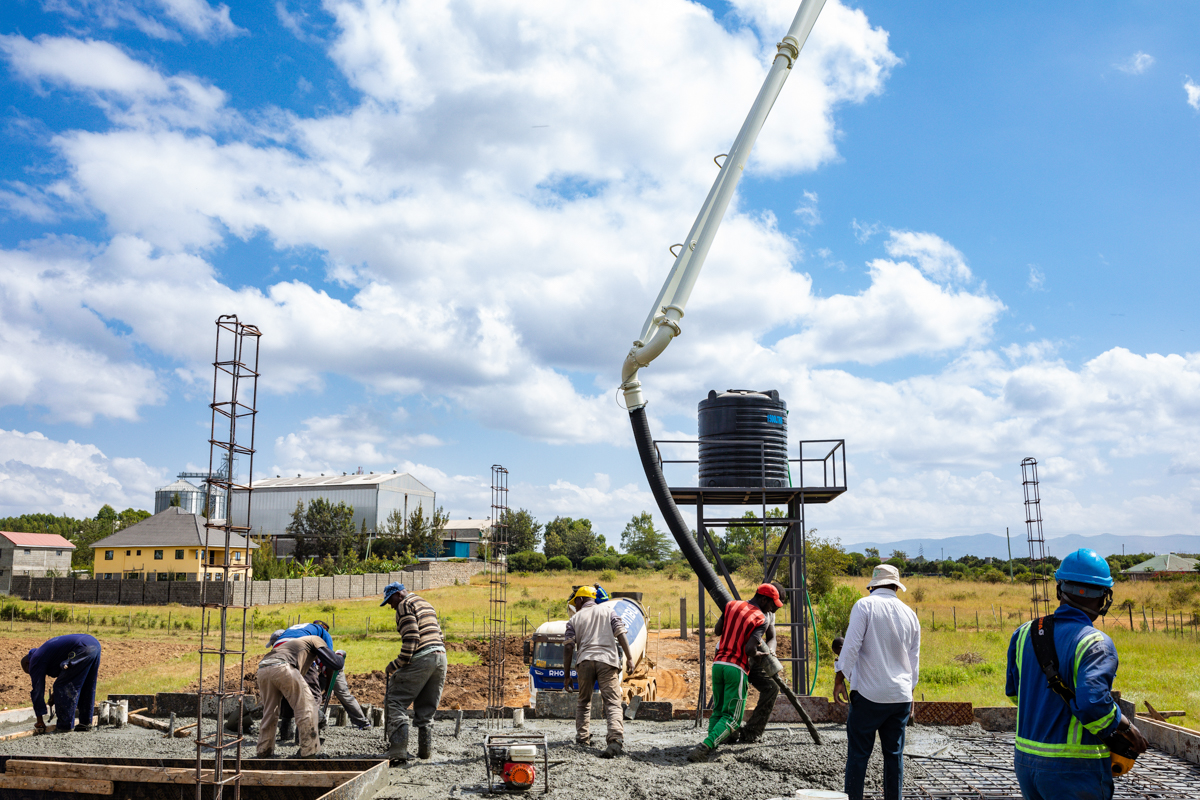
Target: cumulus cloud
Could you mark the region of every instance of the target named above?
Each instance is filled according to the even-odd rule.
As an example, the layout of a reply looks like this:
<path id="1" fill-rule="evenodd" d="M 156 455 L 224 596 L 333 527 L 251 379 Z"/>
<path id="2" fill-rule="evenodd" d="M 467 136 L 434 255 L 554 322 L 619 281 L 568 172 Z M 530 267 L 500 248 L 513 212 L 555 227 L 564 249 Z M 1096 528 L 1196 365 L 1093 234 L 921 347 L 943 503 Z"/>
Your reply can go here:
<path id="1" fill-rule="evenodd" d="M 149 36 L 165 40 L 180 40 L 181 32 L 207 40 L 215 40 L 246 33 L 232 22 L 228 6 L 223 3 L 215 7 L 205 0 L 43 0 L 42 6 L 48 11 L 59 13 L 77 22 L 90 23 L 105 28 L 115 28 L 130 25 Z"/>
<path id="2" fill-rule="evenodd" d="M 165 482 L 165 471 L 149 466 L 137 458 L 108 457 L 96 446 L 72 441 L 61 442 L 51 439 L 38 432 L 0 430 L 0 516 L 18 515 L 34 509 L 43 512 L 80 517 L 92 517 L 105 502 L 120 510 L 127 507 L 143 507 L 147 496 L 152 496 L 155 488 Z"/>
<path id="3" fill-rule="evenodd" d="M 888 253 L 895 258 L 911 257 L 915 259 L 921 271 L 933 279 L 939 281 L 968 281 L 971 277 L 971 273 L 961 252 L 944 240 L 932 233 L 905 231 L 891 231 L 885 247 Z"/>
<path id="4" fill-rule="evenodd" d="M 184 127 L 209 127 L 226 101 L 224 92 L 196 78 L 188 76 L 164 76 L 109 42 L 62 37 L 39 36 L 33 41 L 18 35 L 0 36 L 0 51 L 8 61 L 15 74 L 36 85 L 58 86 L 89 93 L 97 104 L 115 121 L 130 125 L 170 125 Z"/>
<path id="5" fill-rule="evenodd" d="M 1196 84 L 1190 77 L 1187 77 L 1183 86 L 1186 94 L 1188 105 L 1195 110 L 1200 111 L 1200 85 Z"/>
<path id="6" fill-rule="evenodd" d="M 1034 291 L 1040 291 L 1044 290 L 1045 284 L 1045 276 L 1041 269 L 1035 265 L 1029 264 L 1029 275 L 1027 281 L 1028 288 Z"/>
<path id="7" fill-rule="evenodd" d="M 1148 69 L 1154 65 L 1155 61 L 1154 57 L 1142 51 L 1139 51 L 1128 58 L 1114 65 L 1119 70 L 1127 74 L 1136 75 L 1144 74 Z"/>

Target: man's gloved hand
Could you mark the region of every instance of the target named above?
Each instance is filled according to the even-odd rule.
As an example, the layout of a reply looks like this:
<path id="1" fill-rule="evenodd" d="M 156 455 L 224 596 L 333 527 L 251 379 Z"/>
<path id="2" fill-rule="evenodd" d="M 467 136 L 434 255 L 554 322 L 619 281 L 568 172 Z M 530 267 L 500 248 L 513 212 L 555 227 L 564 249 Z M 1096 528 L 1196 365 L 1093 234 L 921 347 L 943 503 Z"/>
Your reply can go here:
<path id="1" fill-rule="evenodd" d="M 1149 746 L 1148 742 L 1138 728 L 1132 722 L 1128 717 L 1123 717 L 1121 722 L 1118 726 L 1116 733 L 1126 739 L 1130 744 L 1136 755 L 1140 755 L 1146 752 Z"/>
<path id="2" fill-rule="evenodd" d="M 388 679 L 393 675 L 396 670 L 395 666 L 390 662 L 385 668 L 385 674 Z"/>
<path id="3" fill-rule="evenodd" d="M 336 649 L 335 654 L 336 655 L 344 659 L 345 659 L 346 655 L 346 651 L 342 650 L 337 650 Z"/>

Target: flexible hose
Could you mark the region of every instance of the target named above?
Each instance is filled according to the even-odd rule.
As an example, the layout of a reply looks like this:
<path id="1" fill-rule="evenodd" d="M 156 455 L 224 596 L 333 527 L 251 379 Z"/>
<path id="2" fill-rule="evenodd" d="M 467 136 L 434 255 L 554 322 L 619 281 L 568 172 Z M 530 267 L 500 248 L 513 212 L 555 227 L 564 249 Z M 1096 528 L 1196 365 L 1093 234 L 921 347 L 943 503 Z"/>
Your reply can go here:
<path id="1" fill-rule="evenodd" d="M 639 454 L 651 491 L 671 533 L 685 558 L 695 571 L 702 585 L 722 611 L 732 597 L 704 555 L 696 538 L 692 536 L 689 528 L 671 495 L 664 475 L 654 450 L 653 441 L 644 407 L 630 411 L 630 418 Z"/>
<path id="2" fill-rule="evenodd" d="M 806 576 L 802 580 L 802 584 L 813 634 L 815 655 L 813 679 L 808 694 L 812 695 L 815 689 L 819 672 L 820 654 L 818 637 L 816 619 L 813 613 L 810 594 L 807 589 Z"/>

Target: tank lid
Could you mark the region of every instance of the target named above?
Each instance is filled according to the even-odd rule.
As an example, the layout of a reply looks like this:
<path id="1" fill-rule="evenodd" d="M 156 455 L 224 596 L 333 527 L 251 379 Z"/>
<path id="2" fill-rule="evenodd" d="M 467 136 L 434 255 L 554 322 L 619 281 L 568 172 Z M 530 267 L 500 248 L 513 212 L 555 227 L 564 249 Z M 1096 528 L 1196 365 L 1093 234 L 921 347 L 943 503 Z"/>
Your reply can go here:
<path id="1" fill-rule="evenodd" d="M 708 397 L 709 400 L 714 400 L 720 397 L 755 395 L 763 395 L 769 397 L 775 401 L 779 401 L 779 394 L 778 390 L 756 390 L 734 389 L 728 389 L 724 392 L 719 394 L 714 390 L 710 390 Z"/>

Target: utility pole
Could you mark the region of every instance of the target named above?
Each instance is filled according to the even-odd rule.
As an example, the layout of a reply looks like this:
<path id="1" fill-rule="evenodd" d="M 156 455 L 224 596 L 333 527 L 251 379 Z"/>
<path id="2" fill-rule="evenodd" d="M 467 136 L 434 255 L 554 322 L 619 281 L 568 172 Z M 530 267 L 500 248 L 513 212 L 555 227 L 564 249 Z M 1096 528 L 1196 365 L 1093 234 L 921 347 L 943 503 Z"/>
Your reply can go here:
<path id="1" fill-rule="evenodd" d="M 1011 541 L 1009 535 L 1009 529 L 1006 525 L 1006 540 L 1008 548 L 1008 552 L 1010 575 L 1010 584 L 1015 583 L 1015 580 L 1013 574 L 1013 566 L 1011 552 Z"/>

